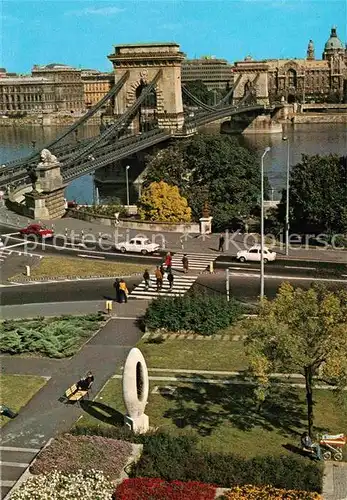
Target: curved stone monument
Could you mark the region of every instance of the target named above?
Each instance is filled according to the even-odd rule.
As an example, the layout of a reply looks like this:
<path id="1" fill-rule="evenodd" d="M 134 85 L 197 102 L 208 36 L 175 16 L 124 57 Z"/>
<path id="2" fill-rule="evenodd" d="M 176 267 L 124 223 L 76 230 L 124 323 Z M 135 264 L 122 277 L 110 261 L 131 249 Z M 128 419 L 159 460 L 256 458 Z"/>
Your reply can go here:
<path id="1" fill-rule="evenodd" d="M 148 432 L 149 427 L 149 417 L 144 413 L 147 402 L 149 389 L 148 371 L 146 363 L 141 351 L 137 348 L 132 348 L 128 355 L 124 366 L 123 375 L 123 398 L 127 413 L 124 418 L 125 425 L 131 429 L 136 434 Z"/>

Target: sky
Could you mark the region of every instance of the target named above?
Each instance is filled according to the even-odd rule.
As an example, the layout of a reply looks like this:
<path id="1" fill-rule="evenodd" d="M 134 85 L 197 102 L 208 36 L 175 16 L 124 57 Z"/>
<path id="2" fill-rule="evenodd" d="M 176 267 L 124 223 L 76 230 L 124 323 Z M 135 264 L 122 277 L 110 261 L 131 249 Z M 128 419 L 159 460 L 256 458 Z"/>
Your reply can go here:
<path id="1" fill-rule="evenodd" d="M 343 42 L 347 42 L 347 0 L 127 0 L 123 1 L 89 0 L 72 1 L 68 0 L 0 0 L 0 65 L 10 72 L 29 73 L 34 64 L 62 63 L 83 68 L 92 68 L 111 72 L 112 66 L 106 56 L 114 51 L 114 45 L 128 43 L 173 41 L 180 44 L 182 51 L 190 58 L 211 55 L 234 62 L 250 54 L 254 59 L 275 58 L 305 58 L 309 38 L 314 40 L 316 52 L 316 58 L 320 58 L 332 26 L 336 24 L 339 37 Z"/>

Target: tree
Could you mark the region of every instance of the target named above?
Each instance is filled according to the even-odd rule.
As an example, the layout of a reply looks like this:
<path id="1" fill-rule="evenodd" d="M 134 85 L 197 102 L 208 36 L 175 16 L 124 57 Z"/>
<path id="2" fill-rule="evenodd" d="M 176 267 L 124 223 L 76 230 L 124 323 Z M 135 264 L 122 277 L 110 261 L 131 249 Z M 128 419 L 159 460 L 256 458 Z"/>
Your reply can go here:
<path id="1" fill-rule="evenodd" d="M 146 165 L 145 185 L 151 182 L 158 182 L 162 180 L 172 185 L 178 186 L 182 195 L 186 197 L 195 219 L 200 219 L 205 201 L 210 205 L 214 226 L 217 230 L 226 229 L 233 219 L 242 216 L 248 216 L 258 202 L 260 183 L 260 172 L 258 159 L 252 152 L 240 145 L 236 139 L 227 135 L 200 134 L 175 144 L 147 158 Z"/>
<path id="2" fill-rule="evenodd" d="M 261 305 L 259 316 L 252 322 L 249 334 L 246 341 L 246 348 L 250 361 L 250 367 L 252 372 L 259 377 L 257 391 L 261 398 L 265 397 L 267 387 L 269 383 L 269 373 L 281 370 L 286 372 L 301 373 L 305 379 L 308 427 L 309 433 L 312 437 L 314 417 L 313 410 L 314 406 L 313 391 L 316 374 L 324 377 L 338 389 L 342 390 L 347 384 L 347 290 L 341 290 L 334 292 L 315 286 L 308 290 L 294 289 L 289 283 L 283 283 L 274 301 L 263 300 Z"/>
<path id="3" fill-rule="evenodd" d="M 347 233 L 347 157 L 341 157 L 337 155 L 315 156 L 303 155 L 301 162 L 294 166 L 291 173 L 290 186 L 290 207 L 291 211 L 290 218 L 291 229 L 294 231 L 322 233 Z M 283 203 L 279 213 L 280 218 L 283 222 Z"/>
<path id="4" fill-rule="evenodd" d="M 163 181 L 151 183 L 147 188 L 145 188 L 140 200 L 140 204 L 138 212 L 141 218 L 153 221 L 164 222 L 190 222 L 191 218 L 191 210 L 188 206 L 187 199 L 180 195 L 179 190 L 177 186 L 171 186 Z"/>

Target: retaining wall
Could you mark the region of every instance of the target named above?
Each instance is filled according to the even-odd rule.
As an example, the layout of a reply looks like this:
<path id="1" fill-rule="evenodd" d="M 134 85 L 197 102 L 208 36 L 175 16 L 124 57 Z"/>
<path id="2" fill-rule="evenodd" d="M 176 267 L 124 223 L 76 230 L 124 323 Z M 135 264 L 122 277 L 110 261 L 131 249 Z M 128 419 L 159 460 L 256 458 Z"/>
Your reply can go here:
<path id="1" fill-rule="evenodd" d="M 167 223 L 143 221 L 130 219 L 119 219 L 119 223 L 117 225 L 115 217 L 107 217 L 90 214 L 73 209 L 69 211 L 69 216 L 90 222 L 97 222 L 103 225 L 117 227 L 119 228 L 124 227 L 141 231 L 166 232 L 174 232 L 183 233 L 187 232 L 192 233 L 200 233 L 200 224 L 196 223 Z"/>

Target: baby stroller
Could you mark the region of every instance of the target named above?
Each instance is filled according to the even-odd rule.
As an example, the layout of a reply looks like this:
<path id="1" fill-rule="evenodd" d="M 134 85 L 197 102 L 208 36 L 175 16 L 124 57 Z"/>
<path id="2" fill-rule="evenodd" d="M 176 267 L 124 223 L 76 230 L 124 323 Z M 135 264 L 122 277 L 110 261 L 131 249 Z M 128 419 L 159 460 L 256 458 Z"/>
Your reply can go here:
<path id="1" fill-rule="evenodd" d="M 324 434 L 318 437 L 318 442 L 321 447 L 322 451 L 322 458 L 325 460 L 330 460 L 332 459 L 336 461 L 341 461 L 343 458 L 342 448 L 345 444 L 346 446 L 347 438 L 344 434 L 328 435 L 330 434 Z"/>

